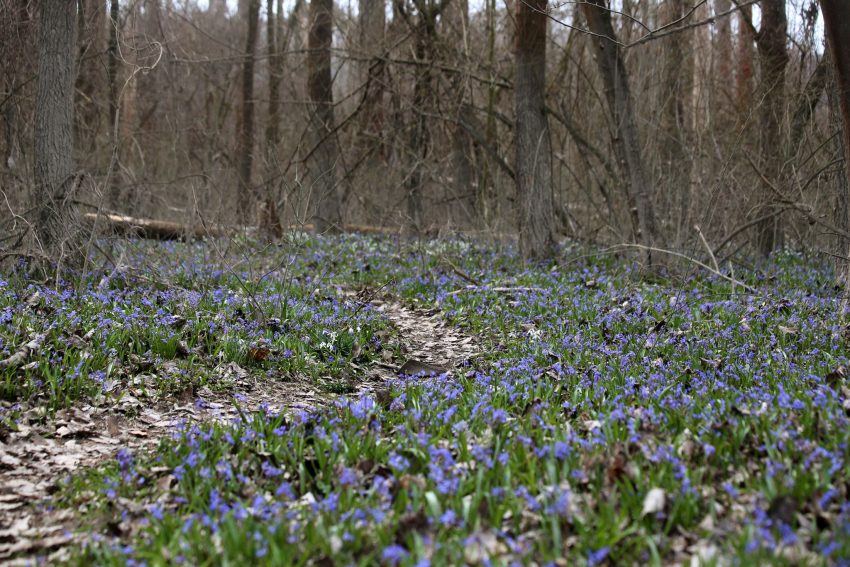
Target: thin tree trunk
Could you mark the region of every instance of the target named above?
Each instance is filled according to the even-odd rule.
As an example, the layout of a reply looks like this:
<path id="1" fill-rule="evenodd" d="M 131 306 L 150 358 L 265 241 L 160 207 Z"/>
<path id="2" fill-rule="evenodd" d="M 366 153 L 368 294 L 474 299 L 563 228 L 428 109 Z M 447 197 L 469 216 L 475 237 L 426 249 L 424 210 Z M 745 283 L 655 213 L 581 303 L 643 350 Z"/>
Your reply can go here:
<path id="1" fill-rule="evenodd" d="M 717 20 L 715 47 L 716 58 L 715 63 L 717 86 L 713 102 L 713 123 L 723 128 L 723 130 L 728 130 L 731 115 L 728 111 L 730 102 L 734 96 L 730 87 L 735 84 L 732 81 L 734 74 L 733 70 L 731 17 L 727 16 Z M 715 14 L 727 12 L 731 7 L 731 0 L 715 0 Z"/>
<path id="2" fill-rule="evenodd" d="M 491 169 L 490 160 L 483 160 L 477 195 L 477 208 L 485 227 L 490 227 L 494 216 L 494 211 L 498 204 L 498 198 L 493 195 L 494 191 L 495 177 Z M 496 32 L 496 0 L 485 0 L 487 39 L 487 66 L 490 70 L 491 78 L 494 79 L 494 70 L 496 66 L 495 48 Z M 488 147 L 496 147 L 496 133 L 495 108 L 498 91 L 494 81 L 491 81 L 487 88 L 486 116 L 485 139 Z"/>
<path id="3" fill-rule="evenodd" d="M 450 214 L 448 218 L 456 223 L 464 222 L 468 225 L 474 222 L 476 197 L 473 168 L 474 144 L 467 130 L 475 112 L 470 106 L 471 95 L 466 76 L 462 73 L 457 73 L 451 79 L 455 96 L 451 111 L 457 118 L 451 125 L 452 150 L 451 154 L 452 188 L 451 202 L 457 205 L 452 207 L 449 211 L 457 211 L 457 214 Z M 464 68 L 469 55 L 469 5 L 467 0 L 457 0 L 449 3 L 444 21 L 447 25 L 445 40 L 451 51 L 449 57 L 456 62 L 458 68 Z"/>
<path id="4" fill-rule="evenodd" d="M 794 156 L 802 143 L 805 130 L 813 115 L 824 90 L 828 86 L 830 77 L 830 56 L 823 56 L 809 78 L 803 91 L 799 96 L 791 119 L 789 146 L 789 158 Z"/>
<path id="5" fill-rule="evenodd" d="M 693 92 L 693 54 L 692 35 L 688 32 L 682 32 L 666 38 L 662 86 L 662 108 L 661 121 L 662 131 L 659 151 L 662 164 L 661 171 L 662 184 L 668 192 L 669 202 L 673 205 L 670 214 L 673 220 L 671 228 L 674 233 L 674 242 L 676 247 L 680 246 L 689 222 L 691 175 L 692 163 L 687 154 L 693 143 L 692 121 L 690 117 L 691 105 L 687 103 Z M 669 0 L 664 4 L 667 8 L 666 21 L 676 21 L 685 16 L 690 7 L 690 2 L 686 0 Z"/>
<path id="6" fill-rule="evenodd" d="M 528 260 L 540 259 L 552 255 L 554 248 L 554 208 L 552 192 L 551 151 L 550 135 L 545 105 L 545 74 L 546 62 L 547 0 L 516 1 L 515 89 L 516 126 L 515 131 L 516 159 L 516 178 L 519 206 L 519 244 L 521 255 Z"/>
<path id="7" fill-rule="evenodd" d="M 408 13 L 403 0 L 396 0 L 393 5 L 399 18 L 406 22 L 413 36 L 414 58 L 420 64 L 416 66 L 413 93 L 413 125 L 407 147 L 407 154 L 414 159 L 404 183 L 406 193 L 408 212 L 414 231 L 419 232 L 423 229 L 423 201 L 424 169 L 431 156 L 431 133 L 427 116 L 434 112 L 435 102 L 433 80 L 433 63 L 436 59 L 435 51 L 437 43 L 436 30 L 437 22 L 450 0 L 439 0 L 439 2 L 415 2 L 417 14 L 415 19 Z"/>
<path id="8" fill-rule="evenodd" d="M 642 146 L 635 119 L 634 104 L 631 94 L 621 52 L 617 44 L 613 29 L 610 12 L 606 0 L 591 0 L 581 5 L 589 30 L 600 37 L 592 38 L 597 63 L 604 87 L 605 94 L 613 121 L 612 144 L 622 172 L 626 178 L 627 196 L 636 240 L 647 247 L 654 246 L 656 238 L 656 221 L 649 188 L 646 179 L 645 166 L 640 152 Z M 651 253 L 643 256 L 648 265 L 652 262 Z"/>
<path id="9" fill-rule="evenodd" d="M 789 59 L 786 44 L 787 22 L 785 0 L 764 0 L 761 4 L 761 26 L 757 37 L 760 71 L 760 107 L 759 111 L 761 168 L 774 187 L 782 189 L 782 159 L 785 154 L 785 132 L 783 128 L 785 104 L 785 74 Z M 783 231 L 780 214 L 772 217 L 758 224 L 756 237 L 757 249 L 765 257 L 783 244 Z M 765 182 L 762 186 L 762 198 L 764 206 L 769 208 L 776 199 L 773 189 Z"/>
<path id="10" fill-rule="evenodd" d="M 252 175 L 254 139 L 254 112 L 255 108 L 254 93 L 254 68 L 255 64 L 260 0 L 250 0 L 247 9 L 247 25 L 245 58 L 242 71 L 242 95 L 241 99 L 242 107 L 238 157 L 239 195 L 239 214 L 244 223 L 249 217 L 252 206 L 258 201 L 255 197 L 251 179 Z"/>
<path id="11" fill-rule="evenodd" d="M 413 102 L 414 122 L 409 147 L 414 160 L 411 171 L 406 182 L 408 213 L 414 228 L 417 233 L 422 230 L 423 212 L 423 200 L 422 195 L 423 175 L 422 171 L 430 152 L 430 135 L 426 115 L 431 107 L 430 101 L 432 93 L 432 73 L 429 65 L 425 65 L 417 70 L 414 86 Z M 415 55 L 416 61 L 423 61 L 432 60 L 429 56 L 433 38 L 428 30 L 429 26 L 426 20 L 427 15 L 421 14 L 415 28 Z"/>
<path id="12" fill-rule="evenodd" d="M 109 114 L 108 120 L 109 130 L 109 138 L 112 144 L 111 155 L 109 186 L 108 191 L 110 204 L 115 205 L 121 202 L 121 191 L 117 173 L 117 164 L 120 159 L 121 138 L 118 125 L 119 117 L 119 106 L 120 88 L 118 83 L 119 79 L 119 51 L 120 11 L 119 0 L 110 0 L 110 8 L 108 25 L 109 29 L 107 52 L 107 67 Z"/>
<path id="13" fill-rule="evenodd" d="M 76 25 L 76 3 L 65 0 L 46 0 L 40 3 L 39 60 L 35 117 L 34 194 L 35 230 L 42 252 L 53 260 L 66 265 L 78 265 L 82 260 L 82 249 L 76 240 L 72 226 L 73 209 L 71 201 L 75 187 L 73 176 L 73 146 Z"/>
<path id="14" fill-rule="evenodd" d="M 119 89 L 118 84 L 118 71 L 119 61 L 118 40 L 120 9 L 119 0 L 110 0 L 109 42 L 108 45 L 108 70 L 109 92 L 109 108 L 110 112 L 109 121 L 111 132 L 116 128 Z"/>
<path id="15" fill-rule="evenodd" d="M 841 229 L 850 230 L 850 207 L 848 207 L 850 186 L 850 9 L 845 0 L 819 0 L 824 18 L 824 22 L 828 45 L 831 53 L 834 69 L 835 87 L 843 125 L 843 138 L 845 175 L 843 183 L 839 185 L 838 201 L 840 205 L 837 209 L 836 225 Z M 846 294 L 850 294 L 850 272 L 847 261 L 842 260 L 837 268 L 837 273 L 843 282 Z M 844 241 L 840 256 L 848 256 L 848 243 Z"/>
<path id="16" fill-rule="evenodd" d="M 267 0 L 267 47 L 269 70 L 269 90 L 268 113 L 268 122 L 266 130 L 266 142 L 268 152 L 273 155 L 279 140 L 279 92 L 282 75 L 281 64 L 283 56 L 279 51 L 277 36 L 277 21 L 274 11 L 274 0 Z"/>
<path id="17" fill-rule="evenodd" d="M 316 200 L 315 226 L 318 232 L 338 232 L 342 225 L 342 215 L 340 199 L 337 183 L 336 166 L 338 155 L 336 140 L 333 134 L 335 127 L 331 62 L 333 0 L 312 0 L 310 6 L 310 23 L 308 41 L 308 95 L 311 101 L 311 126 L 313 155 L 311 169 L 311 185 L 309 189 Z"/>
<path id="18" fill-rule="evenodd" d="M 381 52 L 385 49 L 386 5 L 385 0 L 359 0 L 360 15 L 359 48 L 364 59 L 358 63 L 359 82 L 365 86 L 362 96 L 362 105 L 360 121 L 361 126 L 357 141 L 359 154 L 369 153 L 378 158 L 382 153 L 383 107 L 385 72 L 385 64 Z M 371 159 L 367 162 L 373 167 L 378 167 L 378 159 Z"/>
<path id="19" fill-rule="evenodd" d="M 87 154 L 97 154 L 96 147 L 102 114 L 98 104 L 97 79 L 101 63 L 99 56 L 102 46 L 105 17 L 105 4 L 99 1 L 79 0 L 77 18 L 79 44 L 78 51 L 77 93 L 76 112 L 77 125 L 75 138 L 78 146 L 84 148 Z"/>
<path id="20" fill-rule="evenodd" d="M 736 91 L 736 103 L 739 111 L 744 112 L 749 108 L 752 100 L 753 82 L 754 38 L 753 32 L 748 22 L 752 22 L 752 5 L 747 5 L 740 8 L 737 23 L 738 31 L 736 53 L 737 66 L 735 79 Z"/>
<path id="21" fill-rule="evenodd" d="M 283 55 L 277 38 L 279 29 L 280 14 L 275 18 L 275 0 L 267 0 L 267 49 L 269 65 L 269 85 L 268 122 L 266 130 L 266 142 L 267 162 L 270 168 L 275 164 L 277 147 L 279 140 L 279 125 L 280 117 L 279 113 L 280 83 L 282 76 L 282 67 Z M 272 184 L 267 184 L 263 198 L 259 205 L 259 212 L 258 227 L 261 235 L 267 238 L 280 238 L 283 234 L 275 197 L 272 193 Z M 278 11 L 282 6 L 278 5 Z"/>

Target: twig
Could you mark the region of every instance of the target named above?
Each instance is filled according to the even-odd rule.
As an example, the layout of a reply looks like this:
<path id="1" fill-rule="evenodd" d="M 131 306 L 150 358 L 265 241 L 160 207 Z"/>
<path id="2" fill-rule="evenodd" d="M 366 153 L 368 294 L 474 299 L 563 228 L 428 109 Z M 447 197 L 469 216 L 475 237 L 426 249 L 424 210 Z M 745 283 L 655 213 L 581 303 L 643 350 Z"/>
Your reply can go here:
<path id="1" fill-rule="evenodd" d="M 659 252 L 683 259 L 696 265 L 716 275 L 717 276 L 743 288 L 752 293 L 757 293 L 756 289 L 740 281 L 728 276 L 706 264 L 684 254 L 670 250 L 638 244 L 621 244 L 610 248 L 635 248 L 646 251 L 653 252 Z"/>
<path id="2" fill-rule="evenodd" d="M 470 291 L 490 291 L 498 293 L 534 292 L 539 292 L 543 291 L 543 288 L 535 287 L 494 287 L 490 288 L 480 285 L 470 285 L 465 288 L 459 289 L 448 293 L 447 295 L 456 295 Z"/>
<path id="3" fill-rule="evenodd" d="M 454 273 L 466 281 L 476 286 L 481 287 L 483 286 L 482 282 L 469 275 L 447 257 L 442 255 L 441 260 L 444 262 L 451 268 Z"/>
<path id="4" fill-rule="evenodd" d="M 719 273 L 719 267 L 716 258 L 703 233 L 698 225 L 693 225 L 707 251 L 714 267 L 715 271 Z"/>
<path id="5" fill-rule="evenodd" d="M 783 212 L 784 212 L 784 209 L 778 209 L 743 224 L 737 227 L 730 232 L 713 251 L 715 255 L 717 254 L 738 235 L 746 230 Z"/>

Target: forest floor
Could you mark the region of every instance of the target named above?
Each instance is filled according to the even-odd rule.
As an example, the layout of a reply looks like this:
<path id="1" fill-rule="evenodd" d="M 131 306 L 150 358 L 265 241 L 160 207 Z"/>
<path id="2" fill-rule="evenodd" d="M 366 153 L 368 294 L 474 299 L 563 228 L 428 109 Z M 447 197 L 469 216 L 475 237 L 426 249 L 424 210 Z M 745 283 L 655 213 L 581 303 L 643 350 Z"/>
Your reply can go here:
<path id="1" fill-rule="evenodd" d="M 693 272 L 687 277 L 647 276 L 613 255 L 567 247 L 548 265 L 525 267 L 511 251 L 463 241 L 416 241 L 348 235 L 334 238 L 293 237 L 286 245 L 265 246 L 239 241 L 188 244 L 102 243 L 112 261 L 107 269 L 58 282 L 28 282 L 22 266 L 6 271 L 0 289 L 0 564 L 26 564 L 35 560 L 81 564 L 375 564 L 394 565 L 501 564 L 612 565 L 640 563 L 706 565 L 759 564 L 850 565 L 850 379 L 847 374 L 850 334 L 829 269 L 796 253 L 780 253 L 768 264 L 723 273 L 742 283 Z"/>

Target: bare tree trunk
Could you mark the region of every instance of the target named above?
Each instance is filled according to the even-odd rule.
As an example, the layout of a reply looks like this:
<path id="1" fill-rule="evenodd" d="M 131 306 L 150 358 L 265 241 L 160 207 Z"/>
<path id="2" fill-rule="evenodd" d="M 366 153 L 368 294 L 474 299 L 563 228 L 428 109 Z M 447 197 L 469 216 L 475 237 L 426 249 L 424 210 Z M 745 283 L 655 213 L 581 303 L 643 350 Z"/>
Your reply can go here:
<path id="1" fill-rule="evenodd" d="M 850 188 L 850 9 L 844 0 L 819 0 L 823 15 L 826 34 L 833 63 L 837 95 L 843 126 L 844 165 L 845 171 L 844 183 L 840 184 L 839 189 L 836 224 L 839 229 L 850 230 L 850 196 L 848 192 Z M 850 269 L 846 260 L 841 260 L 836 271 L 844 286 L 846 294 L 850 293 Z M 848 243 L 844 242 L 839 256 L 848 256 Z"/>
<path id="2" fill-rule="evenodd" d="M 420 232 L 422 228 L 423 214 L 422 190 L 423 180 L 423 169 L 430 152 L 430 133 L 427 122 L 426 114 L 431 107 L 430 101 L 432 93 L 432 76 L 430 62 L 417 71 L 414 86 L 413 102 L 414 122 L 409 145 L 410 153 L 413 157 L 412 169 L 405 184 L 407 192 L 408 215 L 416 232 Z M 430 49 L 433 44 L 426 15 L 420 13 L 419 20 L 415 27 L 415 57 L 417 61 L 422 62 L 429 60 Z"/>
<path id="3" fill-rule="evenodd" d="M 279 49 L 277 38 L 277 21 L 274 10 L 274 0 L 267 0 L 267 47 L 269 70 L 269 90 L 268 113 L 268 123 L 266 129 L 266 138 L 267 150 L 272 156 L 279 141 L 279 123 L 280 119 L 279 110 L 279 92 L 282 75 L 281 63 L 284 55 L 278 53 Z"/>
<path id="4" fill-rule="evenodd" d="M 405 21 L 412 34 L 416 65 L 413 92 L 413 125 L 407 147 L 407 154 L 414 160 L 404 183 L 406 193 L 408 212 L 414 231 L 422 231 L 424 170 L 427 161 L 431 156 L 431 133 L 427 116 L 432 113 L 435 106 L 433 78 L 433 66 L 436 59 L 435 51 L 437 43 L 436 28 L 438 19 L 448 5 L 449 0 L 433 0 L 413 2 L 417 10 L 416 18 L 406 8 L 404 0 L 395 0 L 393 5 L 399 18 Z"/>
<path id="5" fill-rule="evenodd" d="M 333 0 L 311 0 L 310 9 L 310 23 L 308 41 L 308 95 L 311 101 L 312 164 L 311 169 L 311 189 L 316 201 L 315 225 L 318 232 L 338 232 L 342 226 L 342 215 L 340 198 L 337 184 L 336 167 L 338 152 L 334 133 L 335 125 L 331 65 L 332 27 Z"/>
<path id="6" fill-rule="evenodd" d="M 515 88 L 516 124 L 515 129 L 516 161 L 516 178 L 519 206 L 518 230 L 520 251 L 524 259 L 531 260 L 549 257 L 554 251 L 554 207 L 552 191 L 551 153 L 549 125 L 545 107 L 545 72 L 546 62 L 547 0 L 516 1 Z"/>
<path id="7" fill-rule="evenodd" d="M 119 25 L 120 11 L 119 0 L 110 0 L 109 42 L 108 45 L 108 69 L 109 91 L 109 109 L 110 111 L 109 122 L 112 132 L 116 127 L 119 91 L 118 80 L 119 53 L 118 49 L 119 33 Z"/>
<path id="8" fill-rule="evenodd" d="M 34 191 L 35 230 L 42 252 L 61 264 L 78 265 L 83 259 L 82 249 L 76 241 L 70 223 L 74 212 L 71 202 L 76 184 L 73 178 L 73 146 L 76 25 L 76 3 L 65 0 L 46 0 L 40 3 L 39 47 L 39 60 L 35 120 Z"/>
<path id="9" fill-rule="evenodd" d="M 358 65 L 359 81 L 365 86 L 362 95 L 362 104 L 360 121 L 361 127 L 357 142 L 359 152 L 380 156 L 382 152 L 383 106 L 385 73 L 385 64 L 382 52 L 385 48 L 386 10 L 385 0 L 359 0 L 360 15 L 359 48 L 364 59 Z M 378 160 L 372 158 L 366 162 L 374 167 L 378 167 Z"/>
<path id="10" fill-rule="evenodd" d="M 121 138 L 119 134 L 118 121 L 120 89 L 119 84 L 119 47 L 120 13 L 119 0 L 110 0 L 110 8 L 108 24 L 109 30 L 107 52 L 108 57 L 107 62 L 108 93 L 109 101 L 109 116 L 107 122 L 109 126 L 109 138 L 112 144 L 110 169 L 111 173 L 108 190 L 110 204 L 117 205 L 120 201 L 121 191 L 116 168 L 121 156 L 120 152 Z"/>
<path id="11" fill-rule="evenodd" d="M 804 132 L 814 113 L 823 91 L 829 85 L 830 75 L 831 57 L 823 56 L 809 78 L 803 91 L 797 101 L 791 119 L 789 143 L 789 158 L 793 157 L 799 149 L 804 137 Z"/>
<path id="12" fill-rule="evenodd" d="M 0 54 L 0 86 L 3 90 L 4 97 L 0 104 L 4 125 L 3 163 L 0 167 L 6 168 L 10 171 L 15 171 L 19 166 L 22 156 L 22 147 L 20 136 L 22 118 L 19 104 L 25 58 L 24 53 L 29 50 L 33 43 L 31 35 L 34 28 L 30 11 L 30 3 L 26 0 L 6 0 L 0 10 Z M 16 207 L 22 203 L 15 203 Z"/>
<path id="13" fill-rule="evenodd" d="M 747 5 L 740 8 L 737 22 L 738 32 L 736 51 L 737 66 L 735 79 L 736 89 L 736 101 L 739 111 L 746 111 L 750 106 L 752 99 L 752 93 L 754 49 L 754 36 L 753 31 L 749 24 L 752 20 L 752 5 Z"/>
<path id="14" fill-rule="evenodd" d="M 249 219 L 252 206 L 258 202 L 255 196 L 251 178 L 252 174 L 254 139 L 254 70 L 256 54 L 260 0 L 250 0 L 247 9 L 247 25 L 245 58 L 242 71 L 242 101 L 241 127 L 239 141 L 238 165 L 239 185 L 239 216 L 243 222 Z"/>
<path id="15" fill-rule="evenodd" d="M 661 126 L 662 126 L 661 143 L 659 148 L 661 163 L 661 177 L 670 197 L 669 201 L 674 207 L 670 214 L 675 246 L 680 246 L 689 222 L 692 161 L 687 157 L 693 141 L 692 123 L 688 101 L 693 92 L 693 52 L 692 37 L 689 32 L 682 32 L 666 38 L 662 88 L 670 90 L 662 93 Z M 670 0 L 665 3 L 667 10 L 667 21 L 676 21 L 685 16 L 690 7 L 689 0 Z"/>
<path id="16" fill-rule="evenodd" d="M 468 225 L 475 221 L 476 190 L 473 169 L 474 144 L 467 130 L 474 119 L 474 111 L 470 106 L 471 95 L 467 76 L 463 73 L 457 73 L 451 78 L 452 90 L 455 97 L 451 109 L 455 119 L 450 125 L 452 142 L 451 163 L 452 178 L 450 187 L 452 192 L 450 201 L 453 205 L 450 210 L 458 213 L 448 217 L 457 223 L 464 222 Z M 469 55 L 469 7 L 468 0 L 457 0 L 449 3 L 444 21 L 446 25 L 445 42 L 451 48 L 450 59 L 461 69 L 466 66 Z"/>
<path id="17" fill-rule="evenodd" d="M 79 0 L 77 14 L 79 54 L 78 58 L 76 116 L 77 123 L 75 137 L 78 147 L 84 148 L 87 154 L 97 155 L 96 147 L 102 114 L 98 101 L 98 76 L 101 67 L 100 54 L 102 47 L 105 18 L 105 4 L 99 1 Z"/>
<path id="18" fill-rule="evenodd" d="M 590 31 L 600 37 L 592 38 L 598 67 L 603 82 L 605 94 L 613 121 L 612 144 L 622 172 L 626 178 L 627 196 L 635 236 L 638 242 L 648 247 L 654 246 L 656 238 L 656 221 L 649 188 L 646 179 L 645 166 L 640 152 L 642 146 L 635 119 L 634 106 L 621 52 L 616 41 L 606 0 L 590 0 L 581 6 Z M 648 265 L 652 262 L 651 253 L 643 256 Z"/>
<path id="19" fill-rule="evenodd" d="M 731 88 L 733 75 L 732 40 L 731 17 L 727 16 L 717 20 L 715 47 L 715 66 L 717 80 L 712 113 L 713 117 L 713 122 L 724 130 L 728 130 L 730 113 L 728 112 L 729 104 L 733 96 Z M 731 7 L 731 0 L 715 0 L 715 14 L 727 12 Z"/>
<path id="20" fill-rule="evenodd" d="M 277 146 L 279 141 L 279 127 L 280 117 L 279 108 L 280 96 L 279 92 L 282 75 L 282 66 L 283 56 L 280 44 L 284 38 L 277 39 L 279 28 L 280 13 L 275 17 L 274 0 L 267 0 L 267 49 L 269 61 L 269 84 L 268 123 L 266 129 L 266 145 L 267 161 L 270 167 L 275 163 Z M 268 238 L 279 238 L 284 234 L 277 209 L 276 200 L 271 188 L 273 184 L 267 184 L 263 198 L 259 205 L 258 227 L 261 236 Z M 278 2 L 278 11 L 282 7 Z"/>
<path id="21" fill-rule="evenodd" d="M 480 173 L 476 204 L 479 215 L 486 228 L 490 227 L 495 217 L 494 210 L 498 203 L 498 198 L 494 196 L 495 177 L 489 160 L 483 160 Z M 486 50 L 487 64 L 492 78 L 496 64 L 496 53 L 495 49 L 496 37 L 496 23 L 497 15 L 496 0 L 485 0 Z M 496 86 L 492 80 L 486 90 L 486 110 L 485 141 L 488 147 L 496 147 L 495 139 L 496 135 L 495 108 L 498 92 Z"/>
<path id="22" fill-rule="evenodd" d="M 782 160 L 786 145 L 783 141 L 786 133 L 783 129 L 785 104 L 785 74 L 789 59 L 786 44 L 787 22 L 785 0 L 764 0 L 761 4 L 761 26 L 757 37 L 760 71 L 760 140 L 761 168 L 773 187 L 765 181 L 762 186 L 762 198 L 767 209 L 776 199 L 773 188 L 782 188 Z M 756 243 L 758 251 L 765 257 L 783 244 L 783 231 L 781 222 L 781 215 L 777 214 L 757 225 Z"/>

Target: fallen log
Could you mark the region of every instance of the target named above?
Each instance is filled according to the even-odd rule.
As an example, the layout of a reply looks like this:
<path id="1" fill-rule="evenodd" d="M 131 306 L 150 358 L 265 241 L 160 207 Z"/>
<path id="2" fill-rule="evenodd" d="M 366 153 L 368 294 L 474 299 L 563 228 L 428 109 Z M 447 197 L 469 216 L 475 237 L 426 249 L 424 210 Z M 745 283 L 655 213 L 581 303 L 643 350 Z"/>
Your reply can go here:
<path id="1" fill-rule="evenodd" d="M 239 227 L 229 227 L 220 225 L 186 224 L 169 221 L 132 217 L 124 215 L 101 213 L 86 213 L 82 216 L 86 221 L 99 224 L 120 235 L 130 235 L 157 240 L 191 240 L 209 237 L 223 237 L 232 236 L 244 230 Z"/>
<path id="2" fill-rule="evenodd" d="M 216 238 L 234 236 L 238 234 L 249 234 L 256 231 L 256 227 L 234 226 L 228 226 L 213 224 L 186 224 L 177 222 L 134 217 L 112 213 L 85 213 L 82 218 L 91 223 L 97 222 L 99 226 L 104 227 L 119 235 L 129 235 L 156 240 L 191 240 L 209 237 Z M 343 227 L 345 232 L 358 232 L 368 234 L 398 235 L 401 229 L 394 227 L 385 227 L 355 224 L 347 224 Z M 314 232 L 314 224 L 306 224 L 289 225 L 289 230 Z"/>

